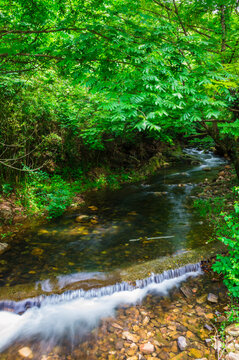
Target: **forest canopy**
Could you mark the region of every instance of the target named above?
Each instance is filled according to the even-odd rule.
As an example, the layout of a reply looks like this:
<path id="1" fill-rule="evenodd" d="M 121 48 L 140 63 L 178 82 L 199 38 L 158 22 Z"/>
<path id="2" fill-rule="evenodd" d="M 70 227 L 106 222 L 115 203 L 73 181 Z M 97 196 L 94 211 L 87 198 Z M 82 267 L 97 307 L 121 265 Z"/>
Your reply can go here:
<path id="1" fill-rule="evenodd" d="M 80 156 L 81 151 L 102 151 L 111 143 L 119 141 L 135 143 L 140 135 L 171 143 L 179 136 L 194 136 L 208 134 L 220 149 L 234 160 L 239 174 L 238 154 L 239 148 L 239 116 L 238 77 L 239 73 L 238 40 L 239 9 L 238 0 L 207 0 L 203 1 L 167 0 L 123 0 L 97 0 L 93 1 L 69 0 L 39 0 L 35 1 L 17 0 L 12 1 L 0 0 L 0 34 L 1 38 L 0 69 L 0 155 L 1 173 L 5 178 L 20 171 L 27 171 L 42 168 L 44 164 Z"/>

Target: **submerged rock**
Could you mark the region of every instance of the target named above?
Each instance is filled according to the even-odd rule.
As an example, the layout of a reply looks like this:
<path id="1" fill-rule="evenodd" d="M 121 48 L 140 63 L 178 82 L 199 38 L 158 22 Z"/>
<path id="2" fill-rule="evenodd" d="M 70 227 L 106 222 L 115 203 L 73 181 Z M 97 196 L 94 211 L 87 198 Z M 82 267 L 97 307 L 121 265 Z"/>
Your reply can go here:
<path id="1" fill-rule="evenodd" d="M 179 336 L 177 340 L 178 346 L 181 351 L 184 351 L 187 347 L 187 342 L 185 337 L 181 336 Z"/>
<path id="2" fill-rule="evenodd" d="M 30 360 L 33 356 L 32 350 L 28 347 L 25 347 L 21 348 L 18 352 L 21 356 L 25 358 L 30 358 Z"/>
<path id="3" fill-rule="evenodd" d="M 154 345 L 149 342 L 148 343 L 142 344 L 140 346 L 140 351 L 144 354 L 149 354 L 153 353 L 155 348 L 154 349 Z"/>
<path id="4" fill-rule="evenodd" d="M 191 298 L 193 294 L 192 293 L 192 292 L 188 287 L 184 286 L 185 287 L 181 287 L 180 289 L 182 293 L 183 293 L 185 297 L 189 299 L 190 298 Z"/>
<path id="5" fill-rule="evenodd" d="M 90 218 L 90 216 L 82 214 L 82 215 L 77 216 L 75 219 L 76 222 L 85 222 L 89 220 Z"/>
<path id="6" fill-rule="evenodd" d="M 131 333 L 127 331 L 124 331 L 122 334 L 122 336 L 123 338 L 133 342 L 136 343 L 140 340 L 140 337 L 137 335 Z"/>

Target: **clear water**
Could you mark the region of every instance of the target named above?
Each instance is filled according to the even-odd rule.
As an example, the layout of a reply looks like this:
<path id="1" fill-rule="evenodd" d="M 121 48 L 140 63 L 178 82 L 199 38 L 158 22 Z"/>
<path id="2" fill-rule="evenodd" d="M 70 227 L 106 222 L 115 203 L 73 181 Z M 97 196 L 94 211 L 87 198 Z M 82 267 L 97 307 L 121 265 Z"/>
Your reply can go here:
<path id="1" fill-rule="evenodd" d="M 10 250 L 1 256 L 0 269 L 0 286 L 9 286 L 31 282 L 37 284 L 41 283 L 44 291 L 52 291 L 52 283 L 57 282 L 59 288 L 64 288 L 69 284 L 76 282 L 87 287 L 91 282 L 93 286 L 99 286 L 105 281 L 106 273 L 110 271 L 144 261 L 193 249 L 205 243 L 209 238 L 211 230 L 208 224 L 200 219 L 190 206 L 194 193 L 197 189 L 197 184 L 207 177 L 213 177 L 217 168 L 222 164 L 223 160 L 211 154 L 192 149 L 187 151 L 200 159 L 200 165 L 178 164 L 174 167 L 165 168 L 144 182 L 125 185 L 119 190 L 106 190 L 89 193 L 86 200 L 86 205 L 82 207 L 81 212 L 65 216 L 44 226 L 35 227 L 22 236 L 16 239 Z M 87 223 L 76 223 L 76 217 L 81 214 L 85 214 L 91 217 Z M 211 172 L 203 171 L 205 167 L 211 167 Z"/>
<path id="2" fill-rule="evenodd" d="M 202 164 L 195 166 L 182 164 L 163 170 L 143 183 L 125 185 L 121 190 L 113 191 L 108 190 L 88 193 L 86 204 L 82 209 L 81 214 L 90 215 L 88 223 L 77 223 L 76 218 L 79 214 L 68 215 L 42 227 L 36 227 L 15 241 L 10 250 L 1 256 L 1 292 L 9 288 L 7 301 L 0 302 L 0 351 L 5 359 L 18 359 L 17 350 L 23 346 L 29 346 L 35 351 L 33 359 L 38 359 L 56 346 L 65 346 L 67 352 L 79 345 L 89 331 L 99 324 L 102 318 L 113 316 L 120 305 L 140 303 L 150 292 L 165 296 L 176 286 L 190 277 L 197 276 L 201 273 L 199 265 L 189 266 L 141 281 L 131 284 L 106 285 L 117 283 L 117 269 L 131 266 L 136 263 L 196 248 L 207 241 L 211 231 L 209 225 L 201 220 L 191 207 L 192 198 L 197 190 L 197 184 L 207 177 L 214 177 L 216 169 L 223 164 L 223 159 L 193 149 L 188 151 L 198 158 Z M 78 290 L 44 298 L 38 298 L 39 306 L 29 306 L 29 300 L 11 304 L 11 290 L 15 285 L 33 283 L 43 291 L 60 292 L 67 290 L 72 284 L 76 284 Z M 202 171 L 207 167 L 211 168 L 210 173 Z M 26 291 L 24 295 L 26 299 L 29 295 Z M 86 351 L 83 358 L 88 356 Z"/>

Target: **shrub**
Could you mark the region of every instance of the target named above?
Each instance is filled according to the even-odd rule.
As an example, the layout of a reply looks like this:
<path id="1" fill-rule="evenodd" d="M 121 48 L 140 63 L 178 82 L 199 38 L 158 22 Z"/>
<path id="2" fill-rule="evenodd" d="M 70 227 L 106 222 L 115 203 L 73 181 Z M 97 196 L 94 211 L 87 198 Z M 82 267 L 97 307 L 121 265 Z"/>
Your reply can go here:
<path id="1" fill-rule="evenodd" d="M 235 297 L 239 297 L 239 202 L 236 200 L 234 207 L 234 212 L 230 213 L 229 215 L 223 214 L 226 224 L 226 231 L 224 236 L 220 236 L 219 239 L 221 241 L 227 246 L 228 252 L 226 255 L 218 255 L 216 263 L 213 266 L 213 270 L 224 275 L 224 282 L 228 289 L 231 296 Z M 239 188 L 234 189 L 238 195 Z"/>

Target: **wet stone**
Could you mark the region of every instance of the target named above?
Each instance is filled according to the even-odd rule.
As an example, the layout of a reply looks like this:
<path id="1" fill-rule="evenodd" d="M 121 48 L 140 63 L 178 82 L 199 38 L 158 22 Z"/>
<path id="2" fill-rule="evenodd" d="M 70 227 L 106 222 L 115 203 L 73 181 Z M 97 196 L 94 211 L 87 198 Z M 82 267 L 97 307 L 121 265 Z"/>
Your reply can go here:
<path id="1" fill-rule="evenodd" d="M 209 293 L 207 299 L 209 302 L 213 303 L 217 303 L 218 301 L 218 296 L 212 293 Z"/>
<path id="2" fill-rule="evenodd" d="M 231 352 L 226 356 L 226 360 L 239 360 L 239 352 L 235 353 Z"/>
<path id="3" fill-rule="evenodd" d="M 151 354 L 153 353 L 155 348 L 154 345 L 149 342 L 145 344 L 141 344 L 140 347 L 140 352 L 144 354 Z"/>
<path id="4" fill-rule="evenodd" d="M 123 338 L 133 342 L 136 343 L 140 340 L 140 337 L 137 335 L 131 333 L 127 331 L 124 331 L 122 334 L 122 336 Z"/>
<path id="5" fill-rule="evenodd" d="M 177 340 L 177 343 L 180 350 L 183 351 L 187 348 L 187 342 L 185 337 L 181 336 L 179 336 Z"/>
<path id="6" fill-rule="evenodd" d="M 180 289 L 182 293 L 183 293 L 186 298 L 190 299 L 193 295 L 192 291 L 187 287 L 185 286 L 183 287 L 180 288 Z"/>
<path id="7" fill-rule="evenodd" d="M 238 324 L 236 323 L 231 325 L 230 325 L 226 327 L 225 332 L 229 335 L 233 336 L 234 337 L 238 337 L 239 335 L 239 322 Z"/>
<path id="8" fill-rule="evenodd" d="M 28 347 L 24 347 L 22 348 L 18 351 L 19 355 L 23 356 L 22 357 L 31 359 L 33 356 L 32 350 Z"/>

